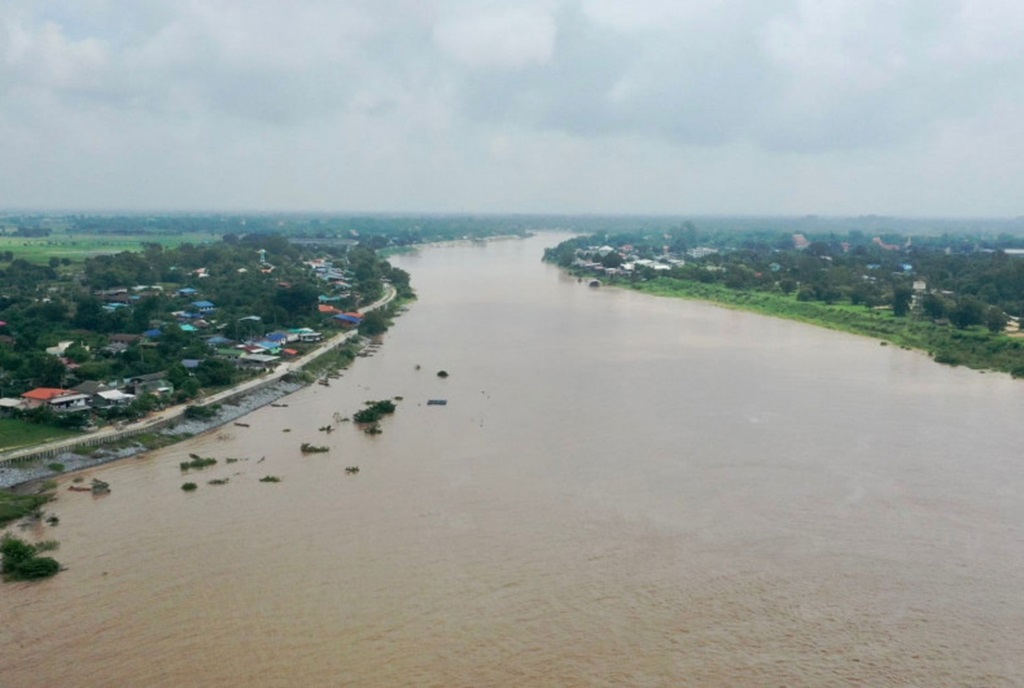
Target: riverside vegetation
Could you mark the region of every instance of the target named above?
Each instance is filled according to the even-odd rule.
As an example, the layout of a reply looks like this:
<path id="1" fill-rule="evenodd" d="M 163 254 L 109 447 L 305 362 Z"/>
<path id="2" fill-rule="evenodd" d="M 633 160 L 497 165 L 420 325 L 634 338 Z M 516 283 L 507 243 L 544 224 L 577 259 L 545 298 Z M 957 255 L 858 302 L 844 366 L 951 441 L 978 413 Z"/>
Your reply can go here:
<path id="1" fill-rule="evenodd" d="M 59 563 L 53 558 L 46 556 L 38 556 L 42 552 L 57 549 L 57 543 L 53 541 L 47 541 L 33 545 L 19 538 L 6 533 L 0 541 L 0 556 L 2 556 L 2 565 L 0 565 L 4 580 L 35 580 L 50 577 L 59 572 L 61 568 Z"/>
<path id="2" fill-rule="evenodd" d="M 546 251 L 545 258 L 579 275 L 655 295 L 697 299 L 873 337 L 908 348 L 926 351 L 938 362 L 1008 372 L 1017 377 L 1024 376 L 1024 339 L 1020 339 L 1020 319 L 1024 311 L 1024 257 L 1017 257 L 1015 249 L 1024 248 L 1024 239 L 1018 236 L 942 235 L 907 236 L 887 232 L 872 236 L 857 230 L 822 236 L 750 230 L 742 232 L 703 232 L 689 222 L 670 231 L 594 235 L 568 240 Z"/>

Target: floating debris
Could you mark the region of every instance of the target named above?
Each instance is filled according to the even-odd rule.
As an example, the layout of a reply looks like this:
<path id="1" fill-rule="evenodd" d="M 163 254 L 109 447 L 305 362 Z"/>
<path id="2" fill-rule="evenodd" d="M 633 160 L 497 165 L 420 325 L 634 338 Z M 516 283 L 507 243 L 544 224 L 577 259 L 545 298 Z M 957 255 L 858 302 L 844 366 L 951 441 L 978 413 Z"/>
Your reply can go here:
<path id="1" fill-rule="evenodd" d="M 307 442 L 300 445 L 300 451 L 305 454 L 308 453 L 321 453 L 329 451 L 329 447 L 325 446 L 317 446 Z"/>
<path id="2" fill-rule="evenodd" d="M 281 481 L 281 477 L 268 475 L 259 479 L 260 482 L 269 483 L 277 483 Z"/>
<path id="3" fill-rule="evenodd" d="M 348 474 L 354 474 L 359 473 L 360 470 L 358 466 L 349 466 L 345 468 L 345 472 Z"/>

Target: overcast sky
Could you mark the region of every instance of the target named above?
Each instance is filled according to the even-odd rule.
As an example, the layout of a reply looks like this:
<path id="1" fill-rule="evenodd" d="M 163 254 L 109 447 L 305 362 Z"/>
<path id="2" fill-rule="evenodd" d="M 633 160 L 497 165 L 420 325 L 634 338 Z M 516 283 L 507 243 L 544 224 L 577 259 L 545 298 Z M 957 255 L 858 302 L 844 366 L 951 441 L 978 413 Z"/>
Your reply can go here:
<path id="1" fill-rule="evenodd" d="M 266 210 L 707 214 L 889 214 L 913 216 L 1014 216 L 1024 214 L 1024 2 L 1017 0 L 103 0 L 4 0 L 0 5 L 0 208 L 166 210 Z"/>

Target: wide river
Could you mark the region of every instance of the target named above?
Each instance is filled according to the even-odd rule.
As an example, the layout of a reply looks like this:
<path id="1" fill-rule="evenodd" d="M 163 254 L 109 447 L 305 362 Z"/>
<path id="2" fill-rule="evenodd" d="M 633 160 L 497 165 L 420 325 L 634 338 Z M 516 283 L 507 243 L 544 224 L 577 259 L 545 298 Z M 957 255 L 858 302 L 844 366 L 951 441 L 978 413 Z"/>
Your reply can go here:
<path id="1" fill-rule="evenodd" d="M 327 387 L 315 385 L 245 418 L 249 428 L 230 425 L 176 446 L 89 471 L 113 486 L 106 498 L 59 489 L 59 526 L 26 531 L 28 537 L 61 540 L 56 556 L 68 569 L 48 582 L 0 585 L 0 686 L 1024 686 L 1024 446 L 1016 428 L 1024 414 L 1024 381 L 937 365 L 925 356 L 862 338 L 707 305 L 583 285 L 540 261 L 542 249 L 564 237 L 548 236 L 428 249 L 393 260 L 411 273 L 420 298 L 396 321 L 380 348 Z M 404 397 L 376 438 L 338 421 L 373 399 Z M 191 453 L 217 457 L 218 465 L 185 478 L 178 466 Z M 329 453 L 301 455 L 301 442 L 329 445 Z M 193 494 L 179 488 L 189 478 L 200 484 Z"/>

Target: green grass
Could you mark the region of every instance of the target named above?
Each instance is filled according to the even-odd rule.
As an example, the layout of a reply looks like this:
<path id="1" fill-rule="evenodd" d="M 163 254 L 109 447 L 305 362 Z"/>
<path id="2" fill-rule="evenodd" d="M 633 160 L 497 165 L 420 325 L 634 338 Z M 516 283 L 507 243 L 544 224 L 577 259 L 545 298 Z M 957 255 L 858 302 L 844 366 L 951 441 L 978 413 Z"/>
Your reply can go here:
<path id="1" fill-rule="evenodd" d="M 51 440 L 63 439 L 80 435 L 74 431 L 47 426 L 14 419 L 0 419 L 0 451 L 6 451 L 38 444 Z"/>
<path id="2" fill-rule="evenodd" d="M 37 510 L 53 498 L 52 492 L 45 491 L 33 494 L 20 494 L 7 490 L 0 490 L 0 526 L 23 517 Z"/>
<path id="3" fill-rule="evenodd" d="M 652 295 L 705 300 L 725 306 L 798 321 L 864 336 L 868 336 L 906 348 L 924 351 L 941 363 L 1008 372 L 1018 377 L 1024 376 L 1024 340 L 1001 334 L 993 334 L 979 327 L 966 330 L 936 326 L 930 322 L 912 317 L 895 317 L 890 310 L 876 310 L 847 303 L 828 304 L 816 301 L 798 301 L 794 296 L 771 292 L 732 290 L 721 285 L 662 278 L 643 283 L 615 283 Z"/>
<path id="4" fill-rule="evenodd" d="M 74 261 L 80 261 L 92 256 L 117 253 L 124 251 L 141 251 L 144 243 L 159 243 L 170 248 L 185 243 L 199 244 L 219 240 L 220 236 L 207 233 L 197 233 L 166 235 L 154 234 L 122 235 L 71 234 L 60 231 L 55 231 L 48 237 L 31 238 L 0 235 L 0 253 L 10 250 L 15 257 L 42 264 L 47 263 L 51 257 L 64 258 Z"/>

